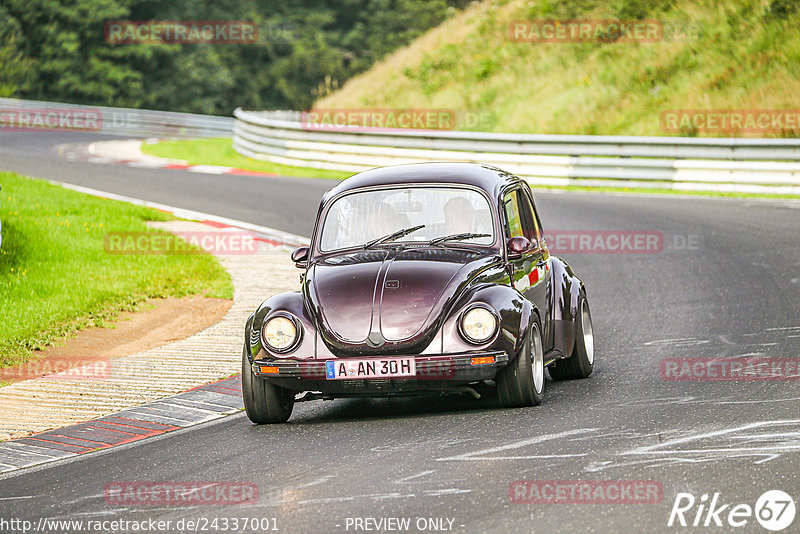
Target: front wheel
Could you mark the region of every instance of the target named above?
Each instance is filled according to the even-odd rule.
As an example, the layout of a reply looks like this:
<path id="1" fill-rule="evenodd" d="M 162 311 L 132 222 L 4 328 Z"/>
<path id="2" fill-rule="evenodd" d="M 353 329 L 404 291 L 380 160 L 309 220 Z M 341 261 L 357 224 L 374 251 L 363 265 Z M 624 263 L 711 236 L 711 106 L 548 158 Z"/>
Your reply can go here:
<path id="1" fill-rule="evenodd" d="M 509 408 L 534 406 L 540 404 L 544 395 L 545 383 L 543 347 L 541 337 L 541 330 L 537 319 L 532 324 L 521 349 L 514 359 L 499 372 L 496 380 L 498 396 L 502 406 Z"/>
<path id="2" fill-rule="evenodd" d="M 585 294 L 581 292 L 579 300 L 578 313 L 576 319 L 576 338 L 572 356 L 565 359 L 557 360 L 556 365 L 549 368 L 549 373 L 554 380 L 561 380 L 586 378 L 592 374 L 594 361 L 594 345 L 592 321 L 588 303 Z"/>
<path id="3" fill-rule="evenodd" d="M 272 384 L 254 374 L 246 353 L 247 348 L 245 345 L 242 364 L 242 390 L 246 414 L 253 423 L 260 424 L 281 423 L 285 422 L 290 418 L 294 404 L 294 393 L 290 391 Z"/>

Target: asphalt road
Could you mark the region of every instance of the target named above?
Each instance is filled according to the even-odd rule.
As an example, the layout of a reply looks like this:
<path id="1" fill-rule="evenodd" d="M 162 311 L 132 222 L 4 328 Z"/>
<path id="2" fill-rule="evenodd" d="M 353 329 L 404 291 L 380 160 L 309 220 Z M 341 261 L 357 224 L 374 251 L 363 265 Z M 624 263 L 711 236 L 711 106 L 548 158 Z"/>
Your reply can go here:
<path id="1" fill-rule="evenodd" d="M 327 179 L 303 180 L 287 177 L 275 177 L 267 181 L 246 176 L 205 174 L 174 170 L 147 169 L 117 165 L 101 165 L 79 161 L 68 161 L 57 156 L 53 150 L 58 145 L 119 138 L 79 133 L 0 132 L 0 170 L 10 170 L 24 174 L 83 186 L 145 200 L 241 220 L 301 235 L 310 235 L 313 229 L 314 218 L 322 193 L 335 185 L 336 181 Z"/>
<path id="2" fill-rule="evenodd" d="M 546 230 L 619 230 L 660 234 L 664 249 L 652 254 L 562 253 L 586 284 L 594 318 L 597 361 L 593 377 L 583 381 L 548 382 L 545 403 L 533 409 L 503 410 L 492 397 L 317 401 L 297 405 L 289 425 L 255 427 L 241 414 L 146 441 L 31 469 L 0 479 L 0 519 L 165 520 L 218 519 L 216 532 L 222 532 L 223 518 L 270 518 L 281 533 L 393 531 L 394 523 L 371 523 L 364 519 L 409 518 L 411 532 L 767 532 L 752 515 L 737 529 L 726 523 L 733 505 L 755 503 L 766 490 L 784 490 L 800 505 L 800 388 L 796 380 L 726 381 L 665 381 L 661 367 L 666 358 L 785 357 L 796 366 L 800 352 L 800 203 L 544 192 L 535 195 Z M 333 181 L 205 175 L 64 162 L 51 153 L 52 144 L 81 140 L 74 136 L 1 134 L 0 167 L 6 169 L 230 217 L 308 235 L 322 191 L 333 185 Z M 107 503 L 102 496 L 105 485 L 127 481 L 235 481 L 255 484 L 258 490 L 257 504 L 230 506 L 149 506 Z M 508 488 L 517 481 L 648 481 L 664 491 L 658 502 L 627 504 L 533 504 L 512 502 Z M 697 516 L 700 527 L 667 527 L 677 495 L 691 493 L 698 502 L 683 514 L 690 526 Z M 705 514 L 716 492 L 721 512 L 722 528 Z M 799 517 L 784 532 L 800 532 Z"/>

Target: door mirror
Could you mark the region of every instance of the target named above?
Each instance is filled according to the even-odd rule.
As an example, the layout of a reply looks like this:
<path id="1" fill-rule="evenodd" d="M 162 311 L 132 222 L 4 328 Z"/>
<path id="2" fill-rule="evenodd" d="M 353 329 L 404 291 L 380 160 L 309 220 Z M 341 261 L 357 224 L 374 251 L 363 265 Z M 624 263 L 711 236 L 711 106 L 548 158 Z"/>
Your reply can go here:
<path id="1" fill-rule="evenodd" d="M 306 268 L 308 264 L 308 258 L 310 249 L 306 246 L 298 248 L 292 252 L 291 256 L 291 260 L 295 263 L 296 267 L 301 268 Z"/>
<path id="2" fill-rule="evenodd" d="M 518 257 L 528 251 L 532 249 L 532 243 L 528 239 L 523 236 L 516 236 L 509 239 L 507 243 L 508 254 L 510 258 L 514 257 Z"/>

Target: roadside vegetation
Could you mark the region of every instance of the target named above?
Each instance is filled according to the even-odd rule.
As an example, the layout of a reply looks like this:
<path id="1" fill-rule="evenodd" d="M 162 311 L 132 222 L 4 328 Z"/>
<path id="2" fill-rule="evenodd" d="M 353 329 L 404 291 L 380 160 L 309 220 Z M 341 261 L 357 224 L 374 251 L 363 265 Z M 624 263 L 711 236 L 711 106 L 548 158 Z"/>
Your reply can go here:
<path id="1" fill-rule="evenodd" d="M 152 155 L 166 158 L 183 160 L 192 165 L 213 165 L 226 166 L 260 172 L 292 176 L 339 179 L 343 179 L 353 174 L 348 172 L 282 165 L 266 161 L 252 159 L 239 154 L 233 149 L 231 138 L 210 138 L 193 140 L 168 140 L 142 145 L 142 152 Z"/>
<path id="2" fill-rule="evenodd" d="M 740 135 L 736 132 L 703 133 L 694 129 L 664 130 L 662 113 L 672 110 L 754 110 L 797 109 L 797 96 L 800 92 L 800 4 L 792 0 L 622 0 L 612 3 L 596 0 L 531 1 L 527 0 L 485 0 L 472 4 L 346 83 L 341 89 L 314 102 L 315 109 L 452 109 L 461 120 L 455 124 L 457 129 L 528 133 L 610 135 Z M 657 42 L 534 43 L 514 41 L 510 32 L 512 21 L 571 20 L 657 20 L 662 26 L 662 36 Z M 214 164 L 294 176 L 345 178 L 349 173 L 285 166 L 245 158 L 234 151 L 229 139 L 169 141 L 144 146 L 145 153 L 186 160 L 193 164 Z M 710 196 L 799 198 L 793 195 L 685 191 L 657 188 L 595 188 L 576 185 L 556 189 L 704 195 Z M 755 135 L 797 137 L 800 130 L 791 126 L 780 131 Z"/>
<path id="3" fill-rule="evenodd" d="M 109 232 L 158 231 L 147 228 L 146 221 L 171 220 L 169 215 L 156 210 L 83 194 L 41 181 L 2 171 L 0 175 L 0 218 L 2 222 L 2 246 L 0 256 L 0 367 L 21 363 L 31 358 L 35 350 L 44 348 L 74 331 L 93 326 L 109 326 L 120 311 L 133 311 L 148 298 L 180 297 L 199 294 L 207 297 L 231 299 L 233 290 L 230 277 L 213 256 L 204 253 L 180 255 L 114 255 L 104 251 L 104 236 Z"/>
<path id="4" fill-rule="evenodd" d="M 252 109 L 303 109 L 356 74 L 454 14 L 472 0 L 293 0 L 288 2 L 251 0 L 172 0 L 160 3 L 149 0 L 3 0 L 0 4 L 0 96 L 81 104 L 170 110 L 229 116 L 237 106 Z M 108 24 L 120 21 L 196 21 L 202 24 L 218 21 L 242 21 L 258 28 L 252 40 L 237 42 L 232 34 L 228 43 L 172 44 L 162 42 L 116 43 L 107 32 Z"/>
<path id="5" fill-rule="evenodd" d="M 761 110 L 784 109 L 797 110 L 800 91 L 800 4 L 794 0 L 625 0 L 610 2 L 597 0 L 484 0 L 445 22 L 350 81 L 339 90 L 315 103 L 315 108 L 442 108 L 474 113 L 481 118 L 471 130 L 557 134 L 658 135 L 698 135 L 692 128 L 669 132 L 660 127 L 661 113 L 670 110 Z M 514 41 L 510 33 L 512 20 L 581 19 L 657 20 L 664 25 L 664 38 L 656 42 L 563 42 L 543 43 Z M 798 128 L 789 126 L 776 133 L 756 136 L 800 137 Z M 722 132 L 701 135 L 729 135 Z"/>

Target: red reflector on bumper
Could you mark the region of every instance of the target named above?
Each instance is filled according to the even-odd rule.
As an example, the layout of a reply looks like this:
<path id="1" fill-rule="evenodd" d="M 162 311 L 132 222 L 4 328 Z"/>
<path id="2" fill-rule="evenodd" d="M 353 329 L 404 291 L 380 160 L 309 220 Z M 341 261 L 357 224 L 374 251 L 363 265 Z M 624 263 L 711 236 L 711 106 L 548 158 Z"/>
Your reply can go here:
<path id="1" fill-rule="evenodd" d="M 495 364 L 495 356 L 486 356 L 484 357 L 473 357 L 470 361 L 471 365 L 478 365 Z"/>
<path id="2" fill-rule="evenodd" d="M 279 372 L 279 368 L 275 366 L 261 366 L 259 371 L 263 374 L 278 374 Z"/>

